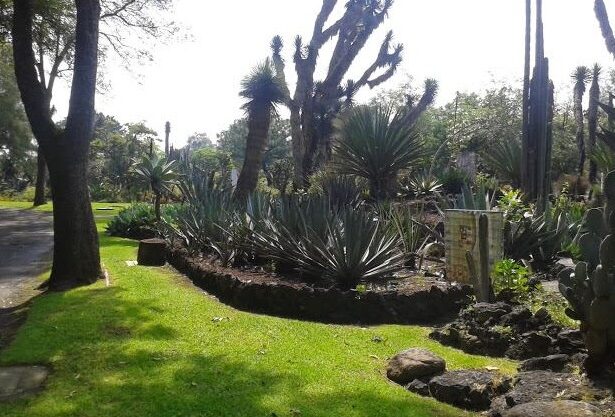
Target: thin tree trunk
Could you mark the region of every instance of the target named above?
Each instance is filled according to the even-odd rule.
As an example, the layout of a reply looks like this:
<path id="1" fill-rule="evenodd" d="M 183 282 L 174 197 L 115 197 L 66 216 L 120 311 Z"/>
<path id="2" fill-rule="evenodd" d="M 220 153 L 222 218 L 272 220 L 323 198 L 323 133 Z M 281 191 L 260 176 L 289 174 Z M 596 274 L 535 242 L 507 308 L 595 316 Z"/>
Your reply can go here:
<path id="1" fill-rule="evenodd" d="M 35 194 L 33 204 L 34 207 L 37 207 L 46 204 L 47 200 L 45 195 L 47 178 L 47 166 L 43 155 L 40 149 L 37 152 L 37 174 L 35 188 Z"/>
<path id="2" fill-rule="evenodd" d="M 600 99 L 600 90 L 599 83 L 600 67 L 596 64 L 593 69 L 592 82 L 590 89 L 589 96 L 588 119 L 588 147 L 591 158 L 596 146 L 598 119 L 598 103 Z M 597 180 L 598 168 L 596 163 L 593 158 L 590 160 L 589 177 L 590 184 L 595 184 Z"/>
<path id="3" fill-rule="evenodd" d="M 579 156 L 577 171 L 579 177 L 583 177 L 586 157 L 586 153 L 584 137 L 584 125 L 583 106 L 582 102 L 585 89 L 583 85 L 578 85 L 580 81 L 577 81 L 577 85 L 575 86 L 574 97 L 574 114 L 576 125 L 576 132 L 575 134 Z"/>
<path id="4" fill-rule="evenodd" d="M 157 220 L 161 220 L 161 195 L 159 192 L 155 192 L 155 201 L 154 199 L 155 215 Z"/>
<path id="5" fill-rule="evenodd" d="M 237 184 L 234 197 L 238 200 L 245 200 L 249 195 L 255 191 L 257 186 L 259 173 L 262 164 L 262 160 L 267 144 L 269 128 L 271 121 L 271 108 L 266 105 L 255 110 L 250 114 L 248 122 L 248 134 L 246 144 L 246 152 L 243 167 L 240 173 Z"/>

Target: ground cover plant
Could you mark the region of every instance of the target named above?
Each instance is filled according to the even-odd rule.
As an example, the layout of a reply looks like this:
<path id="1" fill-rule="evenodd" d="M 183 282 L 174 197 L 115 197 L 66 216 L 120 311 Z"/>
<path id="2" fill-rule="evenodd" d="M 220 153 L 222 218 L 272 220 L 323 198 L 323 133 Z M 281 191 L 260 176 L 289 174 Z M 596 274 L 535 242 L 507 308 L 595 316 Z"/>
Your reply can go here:
<path id="1" fill-rule="evenodd" d="M 403 388 L 387 382 L 384 375 L 385 359 L 410 346 L 425 346 L 446 359 L 451 369 L 493 366 L 508 374 L 514 373 L 516 364 L 512 361 L 468 355 L 426 339 L 430 329 L 410 326 L 381 326 L 370 328 L 318 324 L 257 315 L 237 311 L 202 293 L 171 270 L 127 266 L 125 261 L 135 258 L 136 242 L 103 234 L 107 219 L 102 217 L 98 221 L 103 262 L 110 275 L 110 287 L 101 281 L 93 285 L 65 292 L 40 296 L 34 301 L 28 320 L 9 349 L 2 353 L 0 364 L 40 363 L 51 365 L 53 373 L 45 391 L 37 398 L 0 405 L 0 414 L 7 417 L 100 416 L 108 417 L 131 416 L 319 416 L 450 416 L 471 415 L 448 406 L 404 392 Z"/>

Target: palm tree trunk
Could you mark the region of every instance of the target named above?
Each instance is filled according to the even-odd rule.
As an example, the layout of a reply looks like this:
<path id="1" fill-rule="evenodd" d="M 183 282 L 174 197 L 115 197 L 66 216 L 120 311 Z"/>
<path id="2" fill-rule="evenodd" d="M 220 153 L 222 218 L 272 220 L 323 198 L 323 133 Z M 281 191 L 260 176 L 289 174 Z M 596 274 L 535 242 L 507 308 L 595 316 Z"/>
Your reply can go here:
<path id="1" fill-rule="evenodd" d="M 240 201 L 246 200 L 248 196 L 255 191 L 257 186 L 259 173 L 262 164 L 262 160 L 267 144 L 268 134 L 271 121 L 271 108 L 268 106 L 263 106 L 252 111 L 249 116 L 248 125 L 248 134 L 246 142 L 246 152 L 243 167 L 239 176 L 236 189 L 234 194 L 234 198 Z"/>
<path id="2" fill-rule="evenodd" d="M 155 208 L 155 216 L 157 220 L 161 220 L 161 195 L 159 192 L 155 192 L 154 206 Z"/>
<path id="3" fill-rule="evenodd" d="M 600 98 L 600 90 L 599 83 L 600 67 L 596 64 L 593 69 L 592 82 L 589 93 L 588 122 L 588 146 L 590 157 L 594 150 L 596 145 L 598 118 L 598 105 Z M 597 180 L 598 166 L 592 158 L 590 161 L 589 176 L 589 180 L 591 184 L 595 184 Z"/>
<path id="4" fill-rule="evenodd" d="M 529 119 L 530 71 L 531 49 L 531 0 L 526 0 L 526 11 L 525 34 L 524 57 L 524 70 L 523 87 L 522 110 L 522 153 L 521 164 L 524 165 L 523 163 L 528 152 L 529 130 Z M 526 185 L 528 176 L 528 169 L 522 165 L 521 170 L 521 183 Z"/>

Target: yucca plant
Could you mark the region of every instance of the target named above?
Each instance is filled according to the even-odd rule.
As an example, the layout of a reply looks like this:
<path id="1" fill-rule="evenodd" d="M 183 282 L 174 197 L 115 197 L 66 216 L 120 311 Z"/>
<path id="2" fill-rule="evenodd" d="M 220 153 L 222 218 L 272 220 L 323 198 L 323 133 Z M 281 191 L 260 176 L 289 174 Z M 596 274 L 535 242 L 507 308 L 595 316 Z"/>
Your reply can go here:
<path id="1" fill-rule="evenodd" d="M 143 157 L 140 163 L 135 164 L 134 171 L 142 181 L 148 185 L 154 194 L 154 203 L 155 215 L 157 220 L 161 220 L 161 213 L 160 206 L 163 193 L 172 193 L 172 187 L 177 184 L 179 176 L 175 169 L 175 161 L 168 161 L 164 158 L 160 158 L 155 155 L 151 157 Z"/>
<path id="2" fill-rule="evenodd" d="M 387 216 L 389 226 L 398 236 L 406 257 L 405 265 L 413 269 L 416 269 L 416 259 L 417 255 L 430 239 L 431 237 L 428 231 L 429 227 L 419 222 L 410 208 L 395 206 L 389 209 Z"/>
<path id="3" fill-rule="evenodd" d="M 501 180 L 508 181 L 513 187 L 518 188 L 521 183 L 521 159 L 522 153 L 521 142 L 514 140 L 499 142 L 481 154 L 482 158 L 488 167 L 495 172 L 496 176 Z"/>
<path id="4" fill-rule="evenodd" d="M 394 195 L 397 185 L 397 176 L 399 171 L 408 168 L 422 157 L 422 143 L 419 136 L 415 134 L 413 126 L 409 125 L 401 113 L 396 113 L 389 107 L 381 107 L 360 106 L 354 108 L 347 114 L 336 121 L 336 139 L 333 146 L 334 153 L 333 160 L 333 166 L 337 172 L 347 175 L 352 175 L 364 178 L 370 182 L 370 196 L 376 200 L 381 200 Z"/>

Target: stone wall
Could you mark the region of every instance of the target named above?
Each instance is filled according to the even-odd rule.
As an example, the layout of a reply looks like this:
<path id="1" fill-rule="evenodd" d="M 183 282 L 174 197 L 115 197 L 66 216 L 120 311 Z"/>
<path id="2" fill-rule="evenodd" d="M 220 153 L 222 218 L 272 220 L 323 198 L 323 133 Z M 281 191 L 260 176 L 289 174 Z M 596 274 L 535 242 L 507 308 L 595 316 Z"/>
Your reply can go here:
<path id="1" fill-rule="evenodd" d="M 343 291 L 339 289 L 314 288 L 305 284 L 289 283 L 279 280 L 268 282 L 255 282 L 251 280 L 239 278 L 231 273 L 221 272 L 206 262 L 190 257 L 188 251 L 180 247 L 171 247 L 168 251 L 168 260 L 171 265 L 189 277 L 197 286 L 218 297 L 221 301 L 238 309 L 284 317 L 294 318 L 328 323 L 351 324 L 427 324 L 442 321 L 455 315 L 470 302 L 471 287 L 440 282 L 409 292 L 386 291 L 368 292 L 360 295 L 354 291 Z"/>

